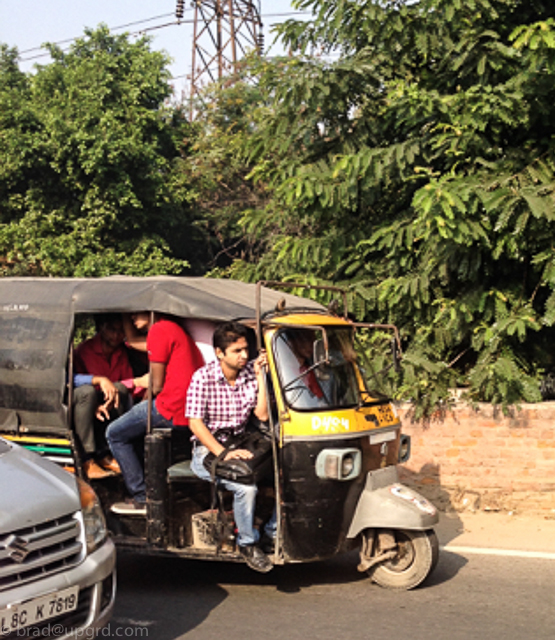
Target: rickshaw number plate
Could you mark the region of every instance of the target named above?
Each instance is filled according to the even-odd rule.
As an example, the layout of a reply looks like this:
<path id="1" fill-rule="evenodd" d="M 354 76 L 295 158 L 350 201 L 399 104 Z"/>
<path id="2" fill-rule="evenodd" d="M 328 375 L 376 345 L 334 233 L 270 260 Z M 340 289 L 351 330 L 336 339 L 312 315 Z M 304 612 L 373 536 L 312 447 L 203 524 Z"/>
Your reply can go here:
<path id="1" fill-rule="evenodd" d="M 370 444 L 378 444 L 390 441 L 395 440 L 396 436 L 395 430 L 388 430 L 390 431 L 381 432 L 369 435 L 369 440 Z"/>

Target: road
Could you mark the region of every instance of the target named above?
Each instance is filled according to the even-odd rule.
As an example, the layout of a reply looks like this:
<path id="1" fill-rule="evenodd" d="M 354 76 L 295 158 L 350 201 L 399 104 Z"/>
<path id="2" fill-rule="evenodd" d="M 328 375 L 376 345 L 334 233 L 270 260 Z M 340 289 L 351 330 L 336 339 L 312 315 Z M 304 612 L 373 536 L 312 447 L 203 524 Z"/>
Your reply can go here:
<path id="1" fill-rule="evenodd" d="M 119 587 L 114 617 L 103 637 L 147 637 L 151 640 L 329 640 L 389 640 L 403 638 L 414 640 L 552 640 L 555 636 L 555 560 L 486 556 L 442 551 L 435 573 L 421 588 L 408 592 L 391 592 L 374 585 L 355 571 L 356 556 L 352 555 L 317 564 L 281 566 L 268 575 L 257 574 L 240 565 L 121 555 L 118 561 Z"/>

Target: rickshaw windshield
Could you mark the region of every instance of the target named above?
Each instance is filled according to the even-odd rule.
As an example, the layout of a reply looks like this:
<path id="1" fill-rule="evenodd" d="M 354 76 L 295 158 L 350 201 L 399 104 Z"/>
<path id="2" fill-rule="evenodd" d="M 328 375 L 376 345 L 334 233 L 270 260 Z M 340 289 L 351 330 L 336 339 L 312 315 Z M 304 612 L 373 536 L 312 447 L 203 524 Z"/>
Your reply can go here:
<path id="1" fill-rule="evenodd" d="M 348 328 L 326 327 L 326 333 L 328 348 L 328 361 L 325 360 L 323 330 L 296 328 L 286 328 L 279 331 L 274 340 L 273 349 L 279 377 L 286 403 L 294 410 L 321 410 L 351 407 L 359 405 L 359 391 L 354 367 L 355 353 L 352 344 L 352 331 Z"/>
<path id="2" fill-rule="evenodd" d="M 391 351 L 391 337 L 389 333 L 378 331 L 369 331 L 362 328 L 357 328 L 354 344 L 358 357 L 359 370 L 362 376 L 366 392 L 362 394 L 363 404 L 387 401 L 392 397 L 392 384 L 394 376 L 394 361 Z"/>

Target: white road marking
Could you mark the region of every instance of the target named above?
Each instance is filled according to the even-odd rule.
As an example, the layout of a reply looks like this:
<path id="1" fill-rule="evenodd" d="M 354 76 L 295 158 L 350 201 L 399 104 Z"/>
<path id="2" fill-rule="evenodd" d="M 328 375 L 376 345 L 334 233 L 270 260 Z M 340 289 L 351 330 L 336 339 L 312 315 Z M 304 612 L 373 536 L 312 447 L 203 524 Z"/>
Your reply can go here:
<path id="1" fill-rule="evenodd" d="M 464 553 L 480 555 L 487 555 L 513 557 L 530 558 L 555 560 L 555 553 L 551 552 L 527 551 L 494 548 L 478 547 L 474 547 L 450 545 L 440 546 L 440 550 L 443 550 L 455 553 Z"/>

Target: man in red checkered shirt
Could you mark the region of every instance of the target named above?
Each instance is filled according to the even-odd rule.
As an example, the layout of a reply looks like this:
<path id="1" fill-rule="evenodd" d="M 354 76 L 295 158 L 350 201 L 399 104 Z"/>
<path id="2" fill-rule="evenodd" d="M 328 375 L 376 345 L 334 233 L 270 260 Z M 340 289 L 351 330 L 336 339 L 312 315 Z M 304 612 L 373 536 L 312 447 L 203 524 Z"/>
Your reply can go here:
<path id="1" fill-rule="evenodd" d="M 204 457 L 210 452 L 217 456 L 225 450 L 225 441 L 232 434 L 241 434 L 244 430 L 252 413 L 263 422 L 268 420 L 267 396 L 264 381 L 264 371 L 267 364 L 266 354 L 263 350 L 256 360 L 248 362 L 247 328 L 236 322 L 226 322 L 216 328 L 213 339 L 217 360 L 206 365 L 194 373 L 187 394 L 186 415 L 189 419 L 189 426 L 194 435 L 195 443 L 191 468 L 198 477 L 211 481 L 210 474 L 203 466 Z M 218 479 L 219 484 L 234 493 L 234 517 L 238 529 L 237 544 L 248 565 L 257 571 L 266 572 L 273 568 L 270 560 L 257 545 L 259 535 L 253 524 L 257 486 L 244 484 Z M 252 453 L 244 449 L 236 449 L 227 453 L 225 459 L 247 459 L 252 457 Z M 266 534 L 272 539 L 275 535 L 275 521 L 273 517 L 266 529 Z"/>

